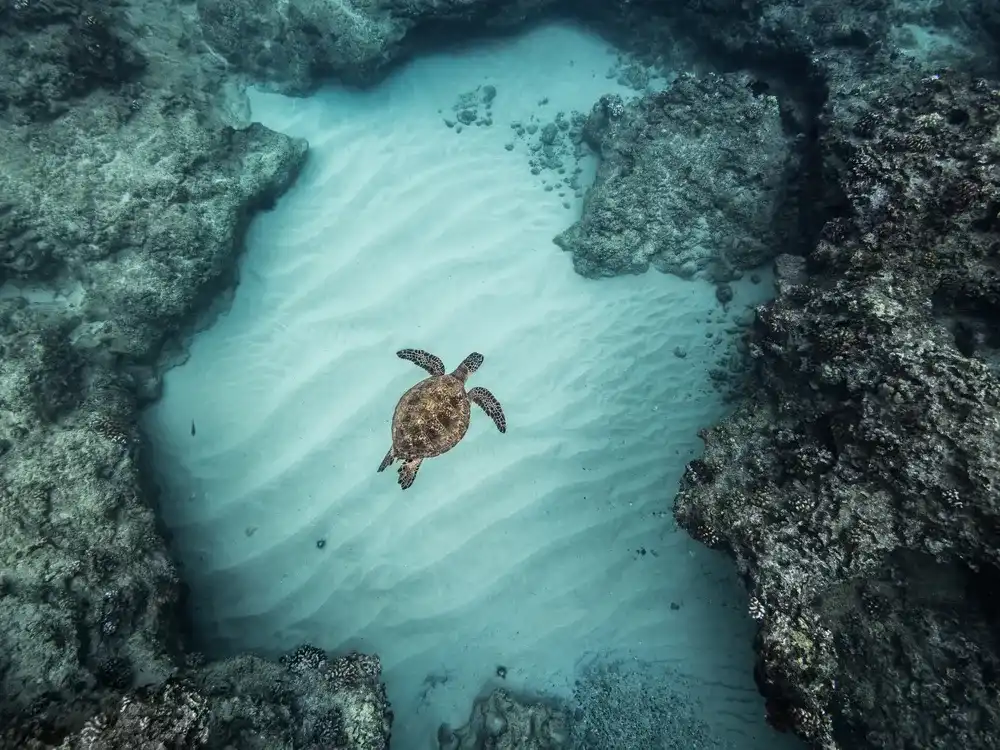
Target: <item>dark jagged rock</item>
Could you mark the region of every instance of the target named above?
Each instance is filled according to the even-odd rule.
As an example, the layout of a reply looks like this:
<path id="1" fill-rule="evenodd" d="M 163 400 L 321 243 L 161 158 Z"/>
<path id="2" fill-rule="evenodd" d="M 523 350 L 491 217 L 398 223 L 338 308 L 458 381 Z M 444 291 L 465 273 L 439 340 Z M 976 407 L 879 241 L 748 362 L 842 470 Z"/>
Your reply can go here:
<path id="1" fill-rule="evenodd" d="M 387 747 L 391 718 L 377 658 L 354 654 L 330 660 L 318 649 L 303 645 L 289 658 L 284 666 L 252 656 L 241 656 L 180 673 L 161 683 L 121 695 L 113 693 L 103 697 L 101 704 L 82 726 L 70 732 L 56 745 L 46 738 L 54 732 L 40 714 L 31 721 L 0 730 L 1 747 L 28 750 L 132 750 L 136 748 L 239 748 L 243 750 L 272 750 L 276 748 L 298 748 L 304 750 L 383 750 Z M 306 661 L 298 656 L 303 652 L 322 655 Z"/>
<path id="2" fill-rule="evenodd" d="M 806 4 L 791 4 L 773 0 L 749 0 L 742 2 L 727 0 L 686 0 L 676 5 L 676 15 L 699 38 L 710 39 L 729 54 L 756 59 L 786 60 L 797 55 L 811 56 L 816 53 L 835 53 L 839 50 L 861 50 L 878 45 L 887 38 L 892 21 L 893 3 L 889 0 L 869 0 L 865 2 L 845 4 L 836 0 L 820 0 Z"/>
<path id="3" fill-rule="evenodd" d="M 997 328 L 1000 306 L 1000 94 L 994 84 L 946 73 L 870 97 L 868 110 L 849 120 L 833 120 L 822 140 L 824 156 L 850 210 L 829 223 L 805 262 L 781 261 L 777 300 L 760 308 L 751 344 L 758 393 L 733 416 L 705 433 L 706 456 L 688 466 L 675 507 L 676 519 L 694 535 L 733 554 L 751 592 L 750 612 L 759 621 L 757 678 L 772 720 L 825 748 L 990 748 L 1000 746 L 1000 724 L 997 584 L 1000 580 L 1000 394 Z"/>
<path id="4" fill-rule="evenodd" d="M 0 193 L 14 206 L 39 208 L 32 217 L 10 225 L 29 228 L 6 242 L 8 262 L 20 280 L 51 279 L 56 288 L 64 291 L 68 316 L 77 317 L 74 345 L 97 355 L 110 353 L 148 361 L 206 299 L 229 281 L 246 222 L 253 209 L 270 204 L 295 177 L 305 158 L 306 145 L 256 125 L 238 131 L 218 121 L 207 125 L 198 114 L 195 103 L 150 93 L 137 112 L 114 100 L 104 106 L 77 107 L 54 123 L 25 132 L 0 132 Z"/>
<path id="5" fill-rule="evenodd" d="M 0 77 L 0 111 L 12 107 L 27 119 L 47 119 L 66 113 L 73 101 L 101 87 L 114 88 L 136 79 L 146 66 L 146 60 L 135 44 L 135 33 L 123 12 L 125 4 L 118 0 L 105 3 L 75 2 L 71 0 L 6 0 L 0 7 L 0 56 L 5 74 Z"/>
<path id="6" fill-rule="evenodd" d="M 605 96 L 595 106 L 584 129 L 584 136 L 601 157 L 595 184 L 587 193 L 581 219 L 555 239 L 558 245 L 573 254 L 574 269 L 583 276 L 594 277 L 646 272 L 651 264 L 659 270 L 685 277 L 705 274 L 724 282 L 736 271 L 758 266 L 773 257 L 774 247 L 787 246 L 797 224 L 787 188 L 799 170 L 791 136 L 784 131 L 777 99 L 769 95 L 755 96 L 747 76 L 682 76 L 666 89 L 625 105 L 619 96 Z"/>
<path id="7" fill-rule="evenodd" d="M 38 311 L 21 300 L 4 300 L 0 308 L 0 582 L 0 717 L 24 710 L 35 701 L 53 696 L 72 696 L 80 686 L 92 687 L 136 674 L 163 679 L 172 668 L 166 653 L 178 580 L 155 527 L 152 511 L 141 495 L 136 457 L 137 435 L 131 421 L 135 398 L 113 378 L 102 379 L 67 339 L 71 320 Z"/>

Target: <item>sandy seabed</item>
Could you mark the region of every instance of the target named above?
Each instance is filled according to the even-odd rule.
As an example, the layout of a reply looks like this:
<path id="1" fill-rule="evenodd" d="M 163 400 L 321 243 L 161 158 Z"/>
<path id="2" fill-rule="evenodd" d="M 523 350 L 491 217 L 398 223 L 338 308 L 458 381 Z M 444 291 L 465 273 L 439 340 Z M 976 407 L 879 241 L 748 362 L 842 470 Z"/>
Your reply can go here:
<path id="1" fill-rule="evenodd" d="M 249 648 L 273 655 L 306 641 L 329 650 L 356 649 L 379 653 L 395 714 L 394 749 L 429 749 L 439 722 L 465 723 L 473 698 L 506 666 L 508 686 L 569 696 L 581 660 L 598 656 L 648 659 L 685 678 L 685 689 L 720 739 L 742 750 L 776 748 L 780 739 L 767 729 L 752 678 L 752 626 L 730 562 L 678 532 L 669 511 L 684 464 L 701 450 L 696 432 L 725 413 L 707 378 L 735 315 L 770 294 L 767 285 L 738 284 L 728 312 L 720 308 L 711 285 L 656 273 L 595 281 L 580 277 L 551 239 L 580 215 L 580 198 L 544 188 L 551 175 L 529 173 L 527 146 L 513 137 L 509 122 L 589 109 L 604 92 L 631 94 L 606 76 L 616 56 L 600 38 L 557 24 L 511 39 L 417 60 L 371 92 L 328 90 L 304 100 L 253 92 L 253 120 L 310 142 L 310 159 L 300 179 L 274 210 L 254 221 L 232 308 L 191 344 L 189 361 L 167 373 L 164 398 L 145 417 L 165 491 L 162 510 L 189 585 L 202 648 L 215 656 Z M 390 443 L 389 424 L 398 396 L 427 374 L 394 354 L 405 346 L 430 350 L 451 370 L 472 350 L 486 358 L 468 385 L 490 388 L 507 412 L 505 435 L 475 406 L 468 435 L 452 452 L 424 463 L 411 490 L 400 491 L 393 471 L 375 472 Z M 492 126 L 449 129 L 444 123 L 458 94 L 488 84 L 496 87 Z"/>

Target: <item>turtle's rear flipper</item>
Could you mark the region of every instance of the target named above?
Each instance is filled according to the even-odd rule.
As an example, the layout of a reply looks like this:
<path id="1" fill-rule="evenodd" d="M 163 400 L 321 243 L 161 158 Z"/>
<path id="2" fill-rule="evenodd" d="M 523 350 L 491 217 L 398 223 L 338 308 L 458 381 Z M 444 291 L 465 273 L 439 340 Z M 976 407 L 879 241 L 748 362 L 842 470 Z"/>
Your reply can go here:
<path id="1" fill-rule="evenodd" d="M 393 450 L 394 449 L 390 448 L 381 463 L 377 471 L 380 472 L 384 471 L 388 466 L 392 464 L 394 460 Z"/>
<path id="2" fill-rule="evenodd" d="M 444 365 L 441 359 L 434 355 L 422 350 L 412 349 L 404 349 L 397 352 L 397 356 L 402 359 L 410 361 L 424 369 L 432 375 L 436 376 L 445 375 Z"/>
<path id="3" fill-rule="evenodd" d="M 489 415 L 496 425 L 497 429 L 502 433 L 506 433 L 506 422 L 504 413 L 500 404 L 490 391 L 481 387 L 477 387 L 468 391 L 468 398 L 479 406 Z"/>
<path id="4" fill-rule="evenodd" d="M 418 458 L 406 461 L 401 465 L 398 471 L 399 476 L 398 481 L 400 488 L 404 490 L 410 487 L 413 483 L 420 466 L 422 459 Z"/>

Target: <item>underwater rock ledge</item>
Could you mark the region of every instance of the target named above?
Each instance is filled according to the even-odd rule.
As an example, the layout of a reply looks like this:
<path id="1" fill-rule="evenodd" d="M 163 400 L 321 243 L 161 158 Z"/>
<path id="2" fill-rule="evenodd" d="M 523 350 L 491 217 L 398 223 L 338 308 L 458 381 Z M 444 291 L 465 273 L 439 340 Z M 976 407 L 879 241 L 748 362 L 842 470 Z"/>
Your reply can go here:
<path id="1" fill-rule="evenodd" d="M 833 120 L 820 143 L 850 210 L 828 223 L 808 257 L 779 257 L 777 298 L 759 309 L 750 343 L 756 392 L 736 413 L 705 433 L 706 456 L 689 464 L 675 503 L 675 517 L 694 537 L 733 555 L 750 591 L 749 613 L 759 622 L 756 676 L 772 722 L 824 748 L 1000 747 L 1000 717 L 997 589 L 1000 582 L 1000 422 L 1000 208 L 1000 86 L 954 73 L 945 73 L 885 90 L 852 119 Z"/>
<path id="2" fill-rule="evenodd" d="M 719 282 L 729 281 L 741 272 L 759 267 L 772 259 L 775 247 L 789 247 L 799 230 L 790 187 L 802 169 L 793 136 L 784 128 L 776 96 L 754 93 L 750 75 L 683 75 L 662 91 L 646 95 L 626 105 L 618 95 L 603 96 L 590 113 L 583 130 L 585 140 L 601 158 L 594 185 L 587 190 L 581 218 L 554 239 L 557 245 L 572 254 L 576 272 L 591 278 L 657 270 L 686 278 L 701 276 Z"/>
<path id="3" fill-rule="evenodd" d="M 374 83 L 396 62 L 411 53 L 422 31 L 467 28 L 477 25 L 498 30 L 515 27 L 547 7 L 556 5 L 558 0 L 364 0 L 357 2 L 276 3 L 271 0 L 196 0 L 206 43 L 257 84 L 286 94 L 307 94 L 328 79 L 335 78 L 361 85 Z"/>
<path id="4" fill-rule="evenodd" d="M 245 229 L 253 213 L 272 204 L 294 181 L 306 158 L 307 144 L 255 125 L 234 124 L 224 109 L 226 77 L 218 60 L 194 54 L 199 31 L 178 6 L 162 6 L 149 16 L 140 5 L 56 1 L 0 5 L 0 227 L 0 471 L 0 749 L 157 747 L 324 748 L 384 750 L 392 721 L 377 657 L 355 654 L 335 657 L 304 645 L 278 664 L 247 655 L 207 664 L 182 641 L 181 581 L 157 524 L 144 469 L 145 448 L 135 420 L 139 409 L 158 395 L 161 354 L 193 327 L 212 301 L 232 286 Z"/>

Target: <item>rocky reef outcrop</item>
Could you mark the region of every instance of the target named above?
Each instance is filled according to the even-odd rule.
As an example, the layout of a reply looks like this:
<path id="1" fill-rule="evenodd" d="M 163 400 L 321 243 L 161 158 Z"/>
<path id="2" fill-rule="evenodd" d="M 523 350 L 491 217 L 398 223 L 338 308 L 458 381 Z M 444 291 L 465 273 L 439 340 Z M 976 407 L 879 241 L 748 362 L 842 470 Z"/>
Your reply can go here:
<path id="1" fill-rule="evenodd" d="M 136 29 L 124 20 L 121 3 L 90 3 L 71 0 L 48 0 L 41 2 L 26 0 L 7 0 L 0 8 L 0 57 L 5 61 L 4 75 L 0 81 L 0 106 L 8 117 L 36 120 L 52 119 L 68 112 L 80 98 L 103 89 L 137 83 L 147 67 L 147 58 L 138 47 Z"/>
<path id="2" fill-rule="evenodd" d="M 165 681 L 120 695 L 106 694 L 80 729 L 69 731 L 57 745 L 45 739 L 60 734 L 60 717 L 34 715 L 31 721 L 12 722 L 0 730 L 1 746 L 26 750 L 128 750 L 141 747 L 212 748 L 236 747 L 251 750 L 294 748 L 321 750 L 365 750 L 388 747 L 391 719 L 377 658 L 353 653 L 330 661 L 322 650 L 302 645 L 279 665 L 253 656 L 242 656 L 179 672 Z"/>
<path id="3" fill-rule="evenodd" d="M 854 119 L 833 121 L 821 138 L 822 154 L 848 209 L 828 223 L 807 257 L 781 257 L 777 299 L 759 309 L 750 345 L 756 394 L 731 417 L 705 433 L 706 455 L 688 466 L 675 507 L 676 518 L 697 537 L 732 554 L 750 589 L 750 612 L 759 622 L 757 679 L 774 725 L 792 728 L 820 748 L 996 747 L 1000 742 L 996 587 L 1000 579 L 1000 343 L 997 337 L 1000 303 L 1000 87 L 985 80 L 945 72 L 879 92 Z"/>
<path id="4" fill-rule="evenodd" d="M 138 409 L 158 395 L 161 355 L 235 279 L 235 264 L 250 215 L 272 204 L 295 178 L 306 157 L 307 145 L 234 117 L 222 68 L 214 58 L 191 55 L 200 32 L 179 6 L 159 5 L 151 14 L 140 4 L 12 0 L 0 8 L 0 336 L 0 748 L 312 747 L 372 750 L 387 747 L 391 717 L 376 659 L 356 655 L 329 660 L 302 648 L 284 667 L 247 656 L 202 666 L 184 647 L 179 577 L 155 518 L 154 498 L 144 480 L 145 447 L 136 419 Z"/>
<path id="5" fill-rule="evenodd" d="M 693 535 L 732 554 L 751 588 L 750 613 L 760 621 L 757 676 L 772 722 L 826 748 L 998 747 L 997 554 L 998 259 L 997 85 L 951 73 L 923 78 L 928 59 L 957 61 L 977 74 L 995 67 L 1000 30 L 995 3 L 833 2 L 623 0 L 572 7 L 656 60 L 678 38 L 759 76 L 747 88 L 736 75 L 687 79 L 620 111 L 614 99 L 601 102 L 587 131 L 608 162 L 581 228 L 615 205 L 609 177 L 639 163 L 657 180 L 670 162 L 650 122 L 683 130 L 701 122 L 730 153 L 692 150 L 725 167 L 756 206 L 724 196 L 726 225 L 741 239 L 728 261 L 735 268 L 789 249 L 781 206 L 794 207 L 799 255 L 780 257 L 778 298 L 760 310 L 751 343 L 754 394 L 730 419 L 706 433 L 706 456 L 690 466 L 676 503 L 676 517 Z M 129 747 L 137 736 L 150 746 L 386 748 L 392 719 L 373 656 L 332 656 L 305 646 L 279 664 L 247 656 L 204 665 L 184 647 L 179 578 L 155 519 L 155 499 L 143 481 L 144 451 L 136 411 L 158 395 L 163 357 L 235 281 L 234 268 L 250 215 L 273 204 L 305 163 L 307 145 L 247 122 L 235 79 L 303 93 L 330 77 L 369 82 L 408 52 L 460 24 L 510 26 L 557 4 L 548 0 L 368 0 L 353 2 L 5 0 L 0 7 L 0 417 L 0 748 Z M 627 728 L 594 712 L 589 728 L 601 742 L 647 742 L 666 720 L 654 711 Z M 718 95 L 747 118 L 743 132 L 757 151 L 719 139 L 713 111 L 695 98 Z M 512 716 L 528 715 L 510 695 L 497 695 L 457 741 L 472 742 L 500 706 Z M 800 165 L 798 193 L 782 203 L 779 171 Z M 921 28 L 948 29 L 923 47 Z M 643 193 L 651 212 L 667 195 Z M 603 689 L 592 700 L 613 706 L 614 694 Z M 564 240 L 588 248 L 581 232 Z"/>
<path id="6" fill-rule="evenodd" d="M 594 106 L 582 133 L 601 160 L 594 185 L 587 192 L 581 219 L 554 239 L 559 246 L 572 253 L 575 270 L 583 276 L 594 277 L 646 272 L 650 266 L 686 278 L 700 275 L 721 281 L 729 280 L 735 272 L 759 266 L 773 257 L 774 248 L 792 245 L 797 231 L 792 187 L 801 170 L 792 135 L 784 126 L 776 97 L 767 93 L 754 94 L 752 77 L 685 74 L 666 88 L 626 104 L 616 95 L 605 96 Z"/>

